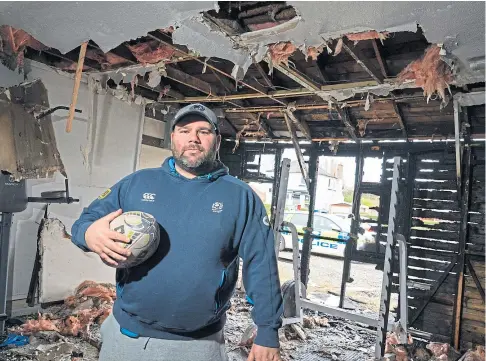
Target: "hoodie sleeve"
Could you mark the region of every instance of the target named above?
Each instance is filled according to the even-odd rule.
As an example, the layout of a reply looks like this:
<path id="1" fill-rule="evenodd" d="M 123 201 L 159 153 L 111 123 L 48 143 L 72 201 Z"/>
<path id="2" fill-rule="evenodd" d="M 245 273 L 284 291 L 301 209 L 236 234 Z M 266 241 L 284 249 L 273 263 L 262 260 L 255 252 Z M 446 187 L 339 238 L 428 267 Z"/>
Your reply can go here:
<path id="1" fill-rule="evenodd" d="M 253 191 L 249 191 L 246 202 L 242 202 L 245 209 L 240 210 L 245 218 L 240 241 L 239 255 L 243 260 L 243 282 L 248 296 L 254 303 L 252 317 L 258 328 L 255 344 L 268 347 L 279 348 L 278 330 L 282 324 L 281 318 L 283 311 L 282 298 L 278 273 L 278 268 L 274 245 L 274 235 L 269 223 L 267 214 L 263 204 Z"/>
<path id="2" fill-rule="evenodd" d="M 90 251 L 86 244 L 85 234 L 90 225 L 97 220 L 112 212 L 116 211 L 121 208 L 123 209 L 123 202 L 125 195 L 127 192 L 130 181 L 130 177 L 126 177 L 104 192 L 87 207 L 84 208 L 78 220 L 76 220 L 72 227 L 72 242 L 81 249 L 86 252 Z"/>

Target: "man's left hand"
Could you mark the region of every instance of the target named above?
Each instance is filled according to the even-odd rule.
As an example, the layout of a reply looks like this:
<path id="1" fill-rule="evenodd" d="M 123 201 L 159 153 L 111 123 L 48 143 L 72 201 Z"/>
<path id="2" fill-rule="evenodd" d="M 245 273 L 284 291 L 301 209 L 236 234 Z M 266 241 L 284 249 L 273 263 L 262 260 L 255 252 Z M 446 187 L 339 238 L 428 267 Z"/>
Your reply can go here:
<path id="1" fill-rule="evenodd" d="M 279 350 L 278 348 L 273 348 L 261 346 L 254 344 L 253 344 L 248 358 L 247 361 L 282 361 Z"/>

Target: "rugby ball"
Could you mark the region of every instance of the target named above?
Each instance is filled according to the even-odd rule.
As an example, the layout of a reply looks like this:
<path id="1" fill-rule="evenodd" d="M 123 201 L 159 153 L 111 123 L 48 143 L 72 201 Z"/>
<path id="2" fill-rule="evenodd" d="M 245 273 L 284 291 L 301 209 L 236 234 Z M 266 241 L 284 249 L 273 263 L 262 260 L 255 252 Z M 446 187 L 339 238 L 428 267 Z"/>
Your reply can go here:
<path id="1" fill-rule="evenodd" d="M 125 248 L 130 249 L 131 254 L 126 261 L 119 262 L 117 268 L 129 268 L 139 265 L 144 262 L 154 254 L 159 245 L 160 239 L 159 227 L 155 218 L 151 215 L 147 213 L 138 211 L 132 211 L 130 212 L 124 212 L 110 223 L 110 229 L 125 235 L 129 238 L 130 243 L 118 242 Z"/>

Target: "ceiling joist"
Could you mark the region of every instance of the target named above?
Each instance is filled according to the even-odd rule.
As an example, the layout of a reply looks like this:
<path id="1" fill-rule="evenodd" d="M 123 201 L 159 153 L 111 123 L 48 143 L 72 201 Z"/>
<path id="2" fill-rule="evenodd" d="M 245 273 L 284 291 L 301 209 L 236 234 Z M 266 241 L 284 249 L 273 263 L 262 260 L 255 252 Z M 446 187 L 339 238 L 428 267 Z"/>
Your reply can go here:
<path id="1" fill-rule="evenodd" d="M 384 83 L 384 76 L 375 70 L 374 66 L 371 63 L 366 57 L 361 54 L 357 49 L 353 50 L 353 46 L 351 42 L 347 39 L 343 39 L 343 49 L 363 68 L 377 83 L 382 84 Z"/>

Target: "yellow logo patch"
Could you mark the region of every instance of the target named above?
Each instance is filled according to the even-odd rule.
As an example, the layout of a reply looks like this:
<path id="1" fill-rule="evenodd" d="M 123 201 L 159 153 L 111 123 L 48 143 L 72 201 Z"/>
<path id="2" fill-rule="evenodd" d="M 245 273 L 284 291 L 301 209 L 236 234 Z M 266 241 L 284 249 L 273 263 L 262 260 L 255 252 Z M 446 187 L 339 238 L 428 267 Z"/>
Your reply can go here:
<path id="1" fill-rule="evenodd" d="M 111 189 L 107 189 L 106 191 L 101 194 L 98 198 L 99 200 L 100 198 L 100 200 L 105 198 L 111 193 Z"/>

